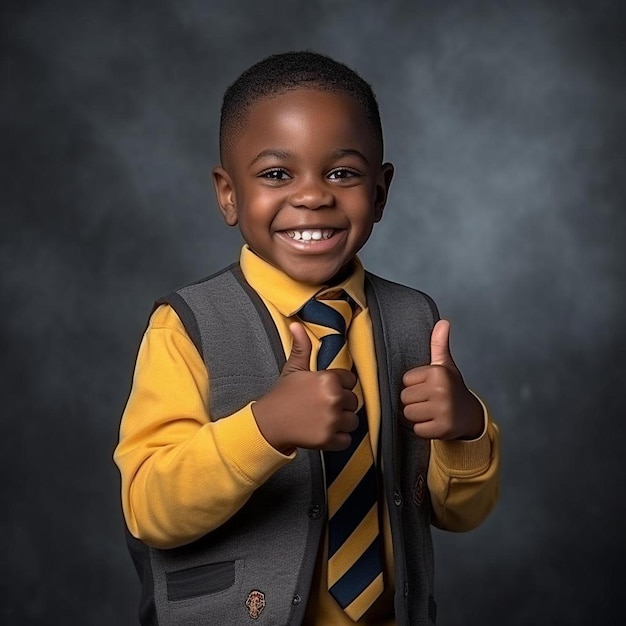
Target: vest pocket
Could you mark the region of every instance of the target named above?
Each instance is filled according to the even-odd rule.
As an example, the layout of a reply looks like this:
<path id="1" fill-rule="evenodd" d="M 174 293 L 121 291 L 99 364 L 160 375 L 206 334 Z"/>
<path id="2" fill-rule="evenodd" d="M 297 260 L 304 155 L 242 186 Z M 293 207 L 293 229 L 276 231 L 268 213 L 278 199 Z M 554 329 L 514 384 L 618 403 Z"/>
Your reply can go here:
<path id="1" fill-rule="evenodd" d="M 176 601 L 219 592 L 227 589 L 234 584 L 236 576 L 235 560 L 198 566 L 182 570 L 166 573 L 167 596 L 169 601 Z"/>

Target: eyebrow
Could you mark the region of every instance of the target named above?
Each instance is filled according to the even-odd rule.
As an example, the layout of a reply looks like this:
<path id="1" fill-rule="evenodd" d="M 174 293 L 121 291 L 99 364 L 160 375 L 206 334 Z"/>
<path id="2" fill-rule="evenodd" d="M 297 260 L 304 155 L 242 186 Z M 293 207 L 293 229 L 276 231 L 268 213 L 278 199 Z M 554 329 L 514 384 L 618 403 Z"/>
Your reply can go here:
<path id="1" fill-rule="evenodd" d="M 250 166 L 252 166 L 260 160 L 267 157 L 273 157 L 282 160 L 287 160 L 292 155 L 288 152 L 280 149 L 266 149 L 257 154 L 254 159 L 250 162 Z M 340 149 L 332 153 L 332 158 L 337 159 L 346 156 L 355 156 L 369 165 L 369 161 L 360 151 L 353 149 Z"/>
<path id="2" fill-rule="evenodd" d="M 250 167 L 256 163 L 260 160 L 266 157 L 273 157 L 282 160 L 287 160 L 291 154 L 286 151 L 278 149 L 266 149 L 257 154 L 255 158 L 250 162 Z"/>
<path id="3" fill-rule="evenodd" d="M 332 154 L 334 158 L 339 158 L 345 156 L 355 156 L 359 158 L 369 165 L 369 161 L 360 151 L 353 149 L 341 149 Z"/>

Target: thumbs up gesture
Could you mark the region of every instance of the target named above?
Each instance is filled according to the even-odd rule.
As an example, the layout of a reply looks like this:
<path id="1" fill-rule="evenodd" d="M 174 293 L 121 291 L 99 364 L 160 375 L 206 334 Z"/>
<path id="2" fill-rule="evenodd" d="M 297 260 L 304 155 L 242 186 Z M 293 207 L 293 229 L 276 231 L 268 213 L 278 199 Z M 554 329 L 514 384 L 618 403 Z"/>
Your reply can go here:
<path id="1" fill-rule="evenodd" d="M 412 423 L 415 434 L 425 439 L 472 439 L 480 436 L 484 427 L 483 409 L 476 397 L 468 390 L 452 357 L 449 346 L 450 324 L 447 320 L 440 320 L 435 324 L 431 336 L 431 361 L 429 365 L 414 368 L 406 372 L 402 379 L 404 387 L 401 393 L 401 400 L 404 406 L 404 417 Z"/>
<path id="2" fill-rule="evenodd" d="M 302 324 L 295 322 L 290 325 L 293 338 L 292 349 L 279 378 L 269 392 L 252 405 L 252 411 L 260 431 L 266 440 L 276 449 L 286 454 L 290 453 L 297 447 L 325 450 L 342 450 L 349 446 L 351 439 L 350 433 L 358 427 L 358 419 L 355 413 L 359 402 L 352 390 L 356 382 L 356 377 L 351 371 L 344 369 L 335 369 L 319 371 L 310 371 L 310 364 L 312 345 Z"/>

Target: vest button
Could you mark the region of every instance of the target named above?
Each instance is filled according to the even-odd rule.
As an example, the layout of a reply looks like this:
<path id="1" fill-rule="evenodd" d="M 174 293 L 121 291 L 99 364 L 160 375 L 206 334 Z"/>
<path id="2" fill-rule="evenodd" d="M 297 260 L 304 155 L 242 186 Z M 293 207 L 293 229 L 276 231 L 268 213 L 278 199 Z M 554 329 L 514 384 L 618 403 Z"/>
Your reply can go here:
<path id="1" fill-rule="evenodd" d="M 321 513 L 321 506 L 319 505 L 314 505 L 309 509 L 308 514 L 311 518 L 316 519 L 320 517 Z"/>
<path id="2" fill-rule="evenodd" d="M 293 598 L 292 600 L 292 604 L 297 606 L 298 605 L 301 603 L 302 599 L 300 595 L 296 594 Z"/>
<path id="3" fill-rule="evenodd" d="M 397 489 L 395 490 L 394 491 L 394 502 L 396 506 L 400 506 L 402 503 L 402 496 L 399 490 Z"/>

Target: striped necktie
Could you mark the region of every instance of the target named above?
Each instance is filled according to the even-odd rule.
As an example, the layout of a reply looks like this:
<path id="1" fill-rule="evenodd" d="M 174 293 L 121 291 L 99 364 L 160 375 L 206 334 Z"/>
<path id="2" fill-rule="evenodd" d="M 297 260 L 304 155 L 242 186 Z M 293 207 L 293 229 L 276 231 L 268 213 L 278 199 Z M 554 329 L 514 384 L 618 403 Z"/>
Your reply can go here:
<path id="1" fill-rule="evenodd" d="M 383 581 L 378 513 L 377 480 L 361 387 L 358 379 L 353 391 L 358 399 L 359 427 L 351 433 L 352 441 L 348 449 L 337 452 L 324 452 L 324 459 L 328 506 L 328 590 L 350 618 L 356 621 L 365 613 L 383 591 Z M 314 335 L 321 340 L 317 358 L 317 370 L 340 368 L 356 371 L 347 344 L 347 329 L 358 306 L 346 292 L 334 290 L 334 292 L 323 292 L 307 302 L 297 314 Z"/>

